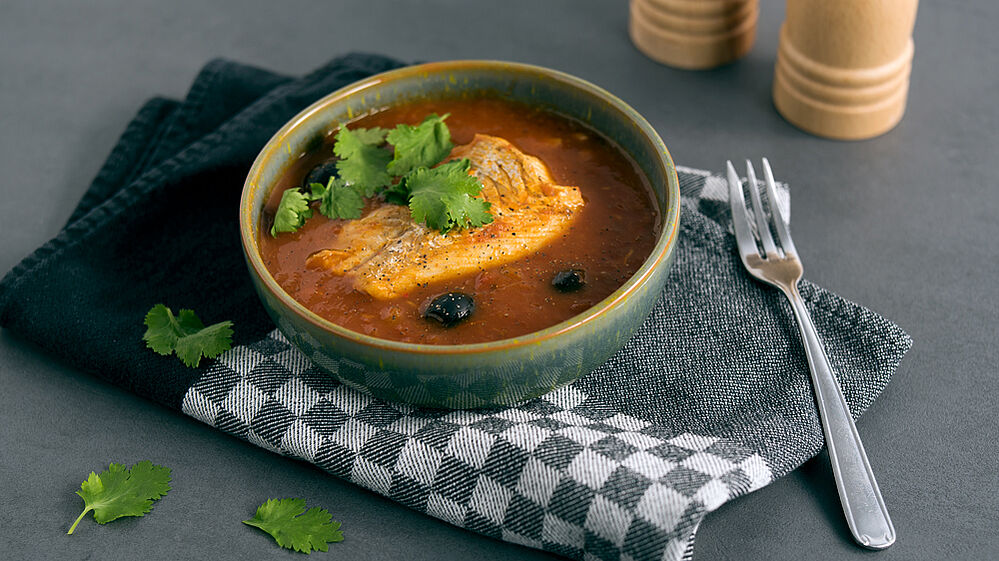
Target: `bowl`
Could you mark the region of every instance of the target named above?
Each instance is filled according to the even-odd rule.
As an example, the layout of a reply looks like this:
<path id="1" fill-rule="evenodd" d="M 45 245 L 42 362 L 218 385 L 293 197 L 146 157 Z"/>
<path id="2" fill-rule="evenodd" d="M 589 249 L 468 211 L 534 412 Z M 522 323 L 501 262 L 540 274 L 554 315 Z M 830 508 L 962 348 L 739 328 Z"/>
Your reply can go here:
<path id="1" fill-rule="evenodd" d="M 562 72 L 524 64 L 493 61 L 450 61 L 416 65 L 382 73 L 349 85 L 317 101 L 288 122 L 266 144 L 251 167 L 243 189 L 239 214 L 242 242 L 250 274 L 263 304 L 281 332 L 316 365 L 348 386 L 385 400 L 439 408 L 469 408 L 508 405 L 536 397 L 566 384 L 593 370 L 621 348 L 645 320 L 662 291 L 674 253 L 679 221 L 679 185 L 672 159 L 658 134 L 644 118 L 618 98 L 595 85 Z M 280 287 L 262 262 L 258 244 L 262 208 L 277 179 L 298 156 L 340 122 L 346 122 L 379 108 L 422 99 L 482 95 L 495 95 L 540 106 L 583 122 L 610 138 L 631 155 L 652 184 L 663 226 L 654 249 L 635 274 L 611 295 L 584 312 L 554 326 L 522 336 L 490 342 L 458 345 L 427 345 L 386 340 L 351 331 L 322 318 L 296 301 Z"/>

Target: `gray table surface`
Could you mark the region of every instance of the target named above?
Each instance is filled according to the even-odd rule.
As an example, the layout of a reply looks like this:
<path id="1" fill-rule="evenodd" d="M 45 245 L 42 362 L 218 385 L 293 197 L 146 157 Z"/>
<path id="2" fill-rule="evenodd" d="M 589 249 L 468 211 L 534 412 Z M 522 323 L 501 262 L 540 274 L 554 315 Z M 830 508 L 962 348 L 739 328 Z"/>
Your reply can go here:
<path id="1" fill-rule="evenodd" d="M 798 131 L 775 114 L 769 93 L 783 2 L 763 0 L 756 46 L 737 64 L 706 72 L 684 72 L 660 66 L 635 51 L 627 37 L 627 4 L 619 0 L 341 2 L 63 1 L 5 0 L 0 5 L 0 270 L 4 271 L 56 234 L 135 110 L 151 95 L 182 96 L 201 64 L 218 55 L 297 75 L 351 49 L 378 52 L 409 60 L 488 58 L 530 62 L 570 72 L 610 89 L 636 108 L 660 131 L 678 164 L 720 170 L 727 158 L 770 156 L 779 177 L 792 184 L 794 234 L 811 280 L 894 319 L 916 340 L 885 393 L 858 423 L 899 533 L 898 544 L 883 553 L 866 554 L 849 541 L 824 453 L 789 476 L 708 516 L 700 531 L 694 559 L 999 559 L 997 319 L 999 315 L 999 96 L 999 5 L 990 0 L 921 3 L 915 34 L 916 51 L 907 116 L 895 130 L 875 140 L 845 143 L 819 139 Z M 291 555 L 239 523 L 267 496 L 298 496 L 331 509 L 349 538 L 320 559 L 551 559 L 546 554 L 482 537 L 431 519 L 297 462 L 271 454 L 61 364 L 9 331 L 0 337 L 0 558 L 124 559 L 275 558 Z M 114 460 L 131 462 L 146 458 L 174 468 L 175 490 L 144 519 L 124 519 L 103 527 L 86 520 L 72 537 L 64 533 L 82 507 L 74 492 L 88 473 Z"/>

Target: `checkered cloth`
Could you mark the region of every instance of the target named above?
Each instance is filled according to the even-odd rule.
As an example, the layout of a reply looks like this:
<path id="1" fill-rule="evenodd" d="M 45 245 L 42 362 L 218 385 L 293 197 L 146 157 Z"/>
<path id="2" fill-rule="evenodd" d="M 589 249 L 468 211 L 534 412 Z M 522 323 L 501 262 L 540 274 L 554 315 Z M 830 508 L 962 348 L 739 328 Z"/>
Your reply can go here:
<path id="1" fill-rule="evenodd" d="M 678 559 L 692 550 L 694 532 L 703 515 L 732 498 L 767 485 L 774 477 L 765 459 L 751 449 L 732 440 L 686 432 L 674 433 L 661 426 L 620 412 L 572 385 L 518 406 L 489 411 L 422 409 L 378 400 L 341 384 L 322 372 L 275 330 L 265 340 L 227 352 L 189 391 L 183 402 L 184 412 L 204 422 L 276 452 L 309 461 L 331 473 L 448 522 L 497 538 L 582 559 Z"/>
<path id="2" fill-rule="evenodd" d="M 623 349 L 597 370 L 550 394 L 513 407 L 468 411 L 428 410 L 376 400 L 321 373 L 277 331 L 256 300 L 241 255 L 239 231 L 232 217 L 249 164 L 273 132 L 308 104 L 339 87 L 402 63 L 374 55 L 347 55 L 297 79 L 226 61 L 212 61 L 199 75 L 185 100 L 153 99 L 137 114 L 60 234 L 24 260 L 0 282 L 0 324 L 70 363 L 269 450 L 299 458 L 441 520 L 493 537 L 581 559 L 622 560 L 682 559 L 692 556 L 694 533 L 706 513 L 789 472 L 822 449 L 823 441 L 802 348 L 786 299 L 745 274 L 729 233 L 725 181 L 707 172 L 679 168 L 683 207 L 675 261 L 664 293 L 647 321 Z M 912 341 L 897 325 L 804 281 L 800 287 L 854 415 L 862 413 L 883 389 Z M 236 326 L 234 349 L 194 370 L 147 350 L 143 343 L 141 318 L 156 301 L 197 310 L 207 322 L 230 318 Z M 787 216 L 788 190 L 781 185 L 778 202 Z"/>

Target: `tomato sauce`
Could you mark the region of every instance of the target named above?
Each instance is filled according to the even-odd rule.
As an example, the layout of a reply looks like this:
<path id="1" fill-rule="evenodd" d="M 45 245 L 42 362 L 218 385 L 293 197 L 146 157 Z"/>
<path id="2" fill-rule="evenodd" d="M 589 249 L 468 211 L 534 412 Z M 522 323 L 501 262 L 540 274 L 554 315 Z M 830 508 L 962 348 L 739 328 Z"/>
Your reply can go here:
<path id="1" fill-rule="evenodd" d="M 311 168 L 332 157 L 332 135 L 314 150 L 302 155 L 282 176 L 264 208 L 259 239 L 263 261 L 280 286 L 304 306 L 332 322 L 361 333 L 390 340 L 430 344 L 465 344 L 510 338 L 543 329 L 575 316 L 608 296 L 634 274 L 653 249 L 661 225 L 651 186 L 634 161 L 611 141 L 578 121 L 544 110 L 497 98 L 425 101 L 389 108 L 353 121 L 349 128 L 378 126 L 390 129 L 399 123 L 418 124 L 430 113 L 450 114 L 446 121 L 456 145 L 470 142 L 477 132 L 505 138 L 524 152 L 544 160 L 558 184 L 578 186 L 586 203 L 568 233 L 537 253 L 508 264 L 484 270 L 462 278 L 431 283 L 393 300 L 378 300 L 354 289 L 350 278 L 307 267 L 306 257 L 327 247 L 345 221 L 328 219 L 316 212 L 298 232 L 270 236 L 270 226 L 283 190 L 301 185 Z M 431 299 L 448 292 L 462 292 L 473 297 L 476 309 L 470 317 L 448 329 L 422 315 Z M 552 287 L 553 276 L 568 269 L 585 270 L 585 287 L 565 294 Z M 364 213 L 385 203 L 375 199 L 367 201 Z"/>

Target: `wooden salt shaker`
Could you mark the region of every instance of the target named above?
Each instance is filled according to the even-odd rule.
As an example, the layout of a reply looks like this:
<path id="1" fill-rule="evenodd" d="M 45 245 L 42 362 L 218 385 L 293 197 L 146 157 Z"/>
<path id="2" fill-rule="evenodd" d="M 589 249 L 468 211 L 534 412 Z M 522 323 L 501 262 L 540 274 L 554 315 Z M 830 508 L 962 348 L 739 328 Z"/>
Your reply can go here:
<path id="1" fill-rule="evenodd" d="M 851 140 L 874 137 L 888 131 L 900 121 L 905 110 L 913 52 L 912 34 L 919 0 L 787 0 L 786 20 L 781 28 L 773 88 L 773 97 L 776 108 L 789 122 L 813 134 L 836 139 Z"/>
<path id="2" fill-rule="evenodd" d="M 629 31 L 632 41 L 639 50 L 651 58 L 667 65 L 685 69 L 706 69 L 726 64 L 743 56 L 751 47 L 754 41 L 759 9 L 758 0 L 631 0 Z"/>

